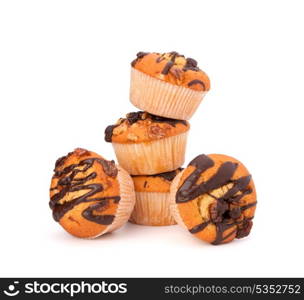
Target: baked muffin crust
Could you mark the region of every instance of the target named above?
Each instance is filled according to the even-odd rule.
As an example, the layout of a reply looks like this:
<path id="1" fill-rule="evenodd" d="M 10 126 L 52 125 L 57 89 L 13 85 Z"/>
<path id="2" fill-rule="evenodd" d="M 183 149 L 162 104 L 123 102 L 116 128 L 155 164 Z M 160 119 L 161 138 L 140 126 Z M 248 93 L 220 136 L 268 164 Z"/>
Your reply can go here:
<path id="1" fill-rule="evenodd" d="M 106 128 L 105 133 L 105 139 L 107 142 L 122 143 L 137 143 L 148 142 L 161 139 L 168 137 L 174 136 L 185 132 L 189 130 L 190 126 L 188 121 L 165 118 L 147 113 L 147 112 L 140 111 L 138 112 L 127 113 L 126 118 L 119 119 L 115 125 L 111 125 Z"/>
<path id="2" fill-rule="evenodd" d="M 181 86 L 192 89 L 198 91 L 210 91 L 210 82 L 209 78 L 206 73 L 201 70 L 197 65 L 197 61 L 191 58 L 186 58 L 178 53 L 174 51 L 172 52 L 162 54 L 153 52 L 151 53 L 145 52 L 141 52 L 137 53 L 137 58 L 131 62 L 131 66 L 139 71 L 158 79 L 168 82 L 175 85 Z"/>

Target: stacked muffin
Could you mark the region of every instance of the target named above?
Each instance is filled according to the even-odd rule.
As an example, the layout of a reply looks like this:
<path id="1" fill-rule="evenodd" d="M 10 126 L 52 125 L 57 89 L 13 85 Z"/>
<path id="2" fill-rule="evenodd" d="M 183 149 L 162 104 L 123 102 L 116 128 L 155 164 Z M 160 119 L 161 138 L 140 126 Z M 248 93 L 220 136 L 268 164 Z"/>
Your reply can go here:
<path id="1" fill-rule="evenodd" d="M 136 59 L 131 63 L 131 78 L 130 99 L 133 104 L 143 111 L 128 113 L 125 118 L 118 119 L 116 124 L 108 126 L 105 131 L 105 140 L 112 143 L 119 164 L 132 176 L 135 188 L 136 200 L 135 207 L 131 216 L 130 221 L 137 224 L 158 226 L 176 224 L 170 213 L 169 205 L 170 185 L 175 176 L 181 171 L 181 167 L 184 162 L 187 137 L 190 126 L 188 121 L 192 116 L 210 87 L 210 82 L 208 77 L 203 71 L 199 69 L 195 60 L 191 58 L 186 58 L 176 52 L 164 53 L 149 53 L 139 52 Z"/>

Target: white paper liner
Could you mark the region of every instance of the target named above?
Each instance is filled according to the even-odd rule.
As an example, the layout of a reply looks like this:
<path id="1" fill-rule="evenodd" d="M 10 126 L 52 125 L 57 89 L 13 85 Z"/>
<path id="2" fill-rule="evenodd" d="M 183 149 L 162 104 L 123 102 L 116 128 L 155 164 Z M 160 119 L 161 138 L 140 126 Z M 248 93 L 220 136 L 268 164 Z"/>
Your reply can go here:
<path id="1" fill-rule="evenodd" d="M 177 223 L 184 228 L 187 229 L 187 228 L 183 221 L 181 217 L 178 209 L 178 205 L 176 203 L 176 193 L 178 189 L 178 184 L 179 186 L 180 179 L 184 171 L 183 171 L 178 174 L 175 177 L 171 184 L 170 189 L 170 210 L 171 214 Z"/>
<path id="2" fill-rule="evenodd" d="M 176 223 L 172 216 L 170 212 L 170 200 L 169 193 L 147 192 L 135 192 L 136 196 L 136 203 L 130 219 L 130 222 L 142 225 L 159 226 L 163 226 L 172 225 L 176 224 Z"/>
<path id="3" fill-rule="evenodd" d="M 133 104 L 140 109 L 156 115 L 171 118 L 185 120 L 189 120 L 192 116 L 198 107 L 207 92 L 205 91 L 198 91 L 188 88 L 182 86 L 178 86 L 161 80 L 148 75 L 132 67 L 131 72 L 130 99 Z"/>
<path id="4" fill-rule="evenodd" d="M 113 223 L 109 225 L 106 229 L 95 237 L 97 237 L 109 232 L 116 230 L 125 224 L 129 219 L 134 207 L 135 203 L 135 197 L 134 184 L 132 179 L 128 173 L 124 169 L 117 165 L 118 171 L 117 178 L 119 182 L 120 194 L 120 200 L 116 211 L 115 216 Z"/>
<path id="5" fill-rule="evenodd" d="M 175 170 L 184 163 L 187 138 L 188 131 L 178 135 L 144 143 L 134 143 L 130 144 L 124 143 L 112 143 L 114 149 L 119 163 L 129 174 L 136 175 L 148 175 L 171 171 Z"/>

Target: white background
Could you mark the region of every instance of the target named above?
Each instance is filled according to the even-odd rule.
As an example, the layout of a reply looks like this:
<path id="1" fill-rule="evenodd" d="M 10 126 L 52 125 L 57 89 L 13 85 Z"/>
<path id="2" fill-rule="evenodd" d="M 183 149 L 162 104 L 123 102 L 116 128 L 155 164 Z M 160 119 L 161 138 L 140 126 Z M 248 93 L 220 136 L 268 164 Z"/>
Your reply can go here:
<path id="1" fill-rule="evenodd" d="M 304 86 L 303 1 L 189 1 L 157 1 L 53 1 L 0 1 L 0 113 L 1 143 L 0 202 L 0 276 L 245 276 L 303 276 L 303 223 L 304 200 L 303 191 L 303 116 Z M 243 161 L 253 175 L 258 190 L 258 205 L 253 229 L 249 237 L 223 246 L 211 246 L 196 239 L 178 226 L 153 228 L 128 224 L 121 230 L 95 240 L 81 240 L 68 235 L 52 219 L 48 203 L 49 184 L 56 159 L 79 146 L 99 153 L 109 159 L 115 158 L 111 145 L 103 141 L 104 128 L 129 111 L 137 111 L 128 100 L 130 63 L 138 51 L 153 51 L 164 52 L 173 50 L 197 59 L 200 66 L 211 78 L 212 88 L 191 121 L 192 127 L 188 145 L 186 163 L 201 153 L 222 153 L 231 155 Z"/>

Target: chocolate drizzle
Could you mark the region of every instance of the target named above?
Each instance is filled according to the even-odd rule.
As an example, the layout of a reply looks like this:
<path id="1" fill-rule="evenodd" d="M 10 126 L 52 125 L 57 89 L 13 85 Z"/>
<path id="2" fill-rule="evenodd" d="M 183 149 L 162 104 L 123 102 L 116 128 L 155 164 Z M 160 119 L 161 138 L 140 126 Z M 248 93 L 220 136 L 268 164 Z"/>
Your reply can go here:
<path id="1" fill-rule="evenodd" d="M 202 80 L 194 79 L 196 80 L 193 80 L 188 83 L 188 87 L 191 87 L 192 85 L 199 84 L 203 87 L 203 90 L 207 89 L 206 88 L 204 82 L 200 81 Z"/>
<path id="2" fill-rule="evenodd" d="M 256 206 L 257 202 L 253 202 L 251 203 L 250 203 L 244 206 L 240 207 L 241 212 L 242 211 L 246 211 L 245 210 L 250 208 Z"/>
<path id="3" fill-rule="evenodd" d="M 170 172 L 165 172 L 157 174 L 150 175 L 150 176 L 155 177 L 160 177 L 166 180 L 171 182 L 182 169 L 183 168 L 179 168 L 175 170 Z"/>
<path id="4" fill-rule="evenodd" d="M 129 113 L 126 115 L 126 119 L 130 125 L 131 125 L 137 122 L 138 121 L 143 119 L 143 116 L 144 112 L 140 111 L 136 112 L 133 112 Z"/>
<path id="5" fill-rule="evenodd" d="M 196 198 L 199 194 L 197 191 L 197 187 L 196 183 L 202 173 L 213 166 L 215 164 L 214 163 L 208 156 L 204 155 L 200 155 L 191 161 L 189 165 L 193 166 L 196 168 L 184 182 L 178 190 L 176 196 L 176 203 L 181 203 L 190 201 Z"/>
<path id="6" fill-rule="evenodd" d="M 196 183 L 203 172 L 214 166 L 214 163 L 212 159 L 205 155 L 200 155 L 197 157 L 188 164 L 196 168 L 185 180 L 178 190 L 176 196 L 176 203 L 183 203 L 194 200 L 201 195 L 207 194 L 215 199 L 217 203 L 210 205 L 210 220 L 197 225 L 190 229 L 189 231 L 194 234 L 203 230 L 210 224 L 214 224 L 216 227 L 216 237 L 212 244 L 216 245 L 220 244 L 235 233 L 237 238 L 241 238 L 249 234 L 252 224 L 251 219 L 245 218 L 239 222 L 239 219 L 243 211 L 256 205 L 256 202 L 248 204 L 244 206 L 240 206 L 240 200 L 246 195 L 251 193 L 252 191 L 248 186 L 251 179 L 251 175 L 246 176 L 235 179 L 232 178 L 239 164 L 232 162 L 225 162 L 220 166 L 215 174 L 209 179 L 199 184 Z M 232 184 L 232 187 L 228 189 L 222 197 L 218 198 L 211 194 L 212 191 L 228 184 Z M 222 236 L 226 230 L 237 225 L 237 228 L 225 236 Z"/>
<path id="7" fill-rule="evenodd" d="M 80 203 L 97 201 L 98 202 L 90 206 L 82 213 L 83 217 L 98 224 L 109 225 L 113 220 L 115 216 L 109 215 L 101 216 L 94 213 L 99 212 L 101 208 L 105 208 L 109 203 L 110 199 L 117 203 L 120 199 L 120 196 L 106 197 L 91 197 L 104 190 L 103 184 L 96 183 L 86 184 L 86 182 L 96 178 L 97 174 L 93 172 L 82 178 L 75 178 L 77 174 L 84 173 L 92 167 L 95 162 L 100 164 L 107 175 L 115 178 L 118 172 L 113 161 L 107 161 L 101 158 L 89 158 L 82 160 L 77 164 L 72 164 L 60 170 L 57 169 L 66 161 L 67 157 L 57 160 L 55 167 L 53 178 L 58 178 L 57 186 L 50 189 L 51 191 L 56 190 L 61 190 L 52 196 L 49 203 L 50 208 L 53 210 L 53 216 L 55 221 L 59 221 L 66 213 Z M 70 193 L 82 190 L 88 191 L 81 196 L 80 196 L 69 201 L 59 202 Z"/>
<path id="8" fill-rule="evenodd" d="M 164 75 L 167 75 L 172 67 L 175 63 L 175 59 L 178 57 L 185 57 L 174 51 L 169 53 L 170 57 L 170 59 L 167 63 L 163 69 L 161 73 Z M 197 71 L 195 72 L 200 71 L 200 70 L 197 65 L 197 61 L 191 58 L 187 58 L 184 67 L 181 69 L 186 72 L 187 70 Z M 159 62 L 163 60 L 161 59 L 159 60 L 156 61 Z M 163 57 L 162 55 L 161 57 Z"/>
<path id="9" fill-rule="evenodd" d="M 134 67 L 138 60 L 149 54 L 148 52 L 138 52 L 136 56 L 137 56 L 137 58 L 131 62 L 131 66 Z"/>
<path id="10" fill-rule="evenodd" d="M 227 220 L 225 220 L 221 223 L 216 224 L 216 237 L 214 241 L 211 243 L 214 245 L 218 245 L 225 241 L 228 238 L 232 235 L 236 233 L 236 230 L 233 230 L 229 233 L 224 236 L 223 235 L 224 232 L 237 224 L 233 223 L 235 222 L 230 223 L 229 224 Z"/>
<path id="11" fill-rule="evenodd" d="M 186 63 L 183 69 L 185 71 L 191 70 L 194 71 L 198 71 L 200 70 L 197 65 L 197 61 L 191 58 L 187 58 L 186 61 Z"/>
<path id="12" fill-rule="evenodd" d="M 145 120 L 148 119 L 156 123 L 166 123 L 174 127 L 178 124 L 183 124 L 184 126 L 188 126 L 188 122 L 184 120 L 180 120 L 176 119 L 168 118 L 163 117 L 154 115 L 143 111 L 140 111 L 136 112 L 127 113 L 126 118 L 120 119 L 118 124 L 113 125 L 109 125 L 105 130 L 105 141 L 107 142 L 111 142 L 112 140 L 113 130 L 117 127 L 122 123 L 126 121 L 127 121 L 129 125 L 131 125 L 141 120 Z"/>
<path id="13" fill-rule="evenodd" d="M 105 141 L 107 142 L 111 142 L 112 140 L 113 131 L 118 125 L 119 127 L 118 123 L 117 125 L 111 125 L 106 127 L 105 132 Z"/>
<path id="14" fill-rule="evenodd" d="M 97 214 L 95 213 L 100 213 L 107 209 L 109 207 L 109 203 L 108 200 L 105 200 L 105 201 L 91 205 L 82 212 L 82 216 L 87 219 L 93 222 L 103 225 L 110 225 L 113 221 L 115 217 L 114 215 L 103 215 Z"/>
<path id="15" fill-rule="evenodd" d="M 167 62 L 161 73 L 161 74 L 166 75 L 168 74 L 171 68 L 174 64 L 174 61 L 171 60 Z"/>
<path id="16" fill-rule="evenodd" d="M 149 114 L 150 119 L 151 117 L 152 122 L 162 123 L 166 123 L 174 127 L 177 125 L 175 124 L 183 124 L 184 126 L 188 126 L 188 125 L 187 121 L 183 120 L 168 118 L 163 117 L 151 114 Z"/>
<path id="17" fill-rule="evenodd" d="M 114 178 L 116 177 L 118 173 L 118 169 L 116 168 L 114 160 L 110 161 L 105 160 L 103 159 L 99 159 L 98 161 L 102 166 L 105 173 L 107 175 Z"/>
<path id="18" fill-rule="evenodd" d="M 132 175 L 132 177 L 148 176 L 149 177 L 160 177 L 166 180 L 171 182 L 182 169 L 183 168 L 179 168 L 173 171 L 167 172 L 166 172 L 150 175 Z M 146 187 L 147 183 L 145 181 L 144 187 Z"/>
<path id="19" fill-rule="evenodd" d="M 183 57 L 183 55 L 181 55 L 177 52 L 173 51 L 169 53 L 170 59 L 165 66 L 162 71 L 161 74 L 166 75 L 167 75 L 172 67 L 175 63 L 175 59 L 178 57 Z"/>
<path id="20" fill-rule="evenodd" d="M 205 229 L 211 222 L 212 221 L 206 221 L 208 222 L 204 222 L 197 225 L 190 229 L 189 232 L 193 234 L 197 233 Z"/>
<path id="21" fill-rule="evenodd" d="M 73 152 L 69 152 L 68 154 L 57 159 L 55 163 L 55 169 L 61 166 L 62 166 L 69 156 L 73 154 Z"/>
<path id="22" fill-rule="evenodd" d="M 159 56 L 156 60 L 157 63 L 159 63 L 165 59 L 164 54 L 163 54 Z"/>

